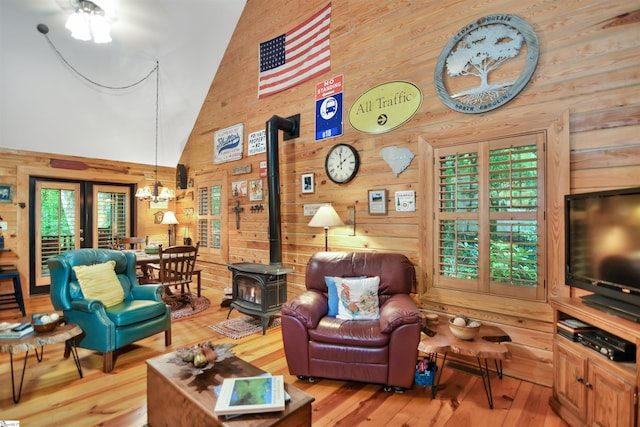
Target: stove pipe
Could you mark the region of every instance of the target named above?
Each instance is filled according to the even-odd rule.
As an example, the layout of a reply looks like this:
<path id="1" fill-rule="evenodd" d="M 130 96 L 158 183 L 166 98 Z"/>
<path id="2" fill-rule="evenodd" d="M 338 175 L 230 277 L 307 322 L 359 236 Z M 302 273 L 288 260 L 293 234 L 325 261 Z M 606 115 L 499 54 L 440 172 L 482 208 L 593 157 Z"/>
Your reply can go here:
<path id="1" fill-rule="evenodd" d="M 269 221 L 269 233 L 270 265 L 275 266 L 282 266 L 281 218 L 280 193 L 279 154 L 278 131 L 282 130 L 291 134 L 298 133 L 299 120 L 295 120 L 296 116 L 289 118 L 284 118 L 274 115 L 266 123 L 266 145 L 269 201 L 268 205 Z"/>

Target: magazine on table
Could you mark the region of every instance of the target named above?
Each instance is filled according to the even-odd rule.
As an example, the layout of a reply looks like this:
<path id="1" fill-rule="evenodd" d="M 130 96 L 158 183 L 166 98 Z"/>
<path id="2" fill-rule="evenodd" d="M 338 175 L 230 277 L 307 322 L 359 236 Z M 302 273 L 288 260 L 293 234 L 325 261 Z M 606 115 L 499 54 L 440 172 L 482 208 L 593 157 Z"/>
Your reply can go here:
<path id="1" fill-rule="evenodd" d="M 228 418 L 240 415 L 256 413 L 274 412 L 284 410 L 285 406 L 285 401 L 290 399 L 284 388 L 284 379 L 282 375 L 273 376 L 269 374 L 265 374 L 252 377 L 225 378 L 220 386 L 214 387 L 213 391 L 217 397 L 217 401 L 213 412 L 216 415 L 224 415 Z"/>
<path id="2" fill-rule="evenodd" d="M 19 338 L 23 336 L 33 332 L 34 330 L 33 326 L 29 323 L 14 323 L 2 322 L 0 325 L 0 338 Z"/>

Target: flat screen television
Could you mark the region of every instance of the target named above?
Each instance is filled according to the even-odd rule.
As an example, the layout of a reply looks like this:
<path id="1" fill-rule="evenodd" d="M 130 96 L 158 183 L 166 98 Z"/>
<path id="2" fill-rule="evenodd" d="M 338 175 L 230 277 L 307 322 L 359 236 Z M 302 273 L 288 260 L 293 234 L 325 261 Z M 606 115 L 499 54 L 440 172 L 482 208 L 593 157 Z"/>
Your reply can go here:
<path id="1" fill-rule="evenodd" d="M 565 201 L 566 284 L 592 292 L 592 294 L 583 297 L 584 303 L 640 323 L 640 187 L 606 191 L 567 195 Z"/>

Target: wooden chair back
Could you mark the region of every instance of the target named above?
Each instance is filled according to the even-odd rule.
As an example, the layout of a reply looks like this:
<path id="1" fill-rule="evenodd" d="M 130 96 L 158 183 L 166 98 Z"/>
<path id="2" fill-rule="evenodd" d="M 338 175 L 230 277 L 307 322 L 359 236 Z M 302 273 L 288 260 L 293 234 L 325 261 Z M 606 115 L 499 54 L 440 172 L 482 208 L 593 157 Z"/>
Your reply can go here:
<path id="1" fill-rule="evenodd" d="M 148 237 L 128 237 L 126 238 L 118 238 L 116 244 L 118 249 L 143 249 L 148 243 Z"/>
<path id="2" fill-rule="evenodd" d="M 199 241 L 195 246 L 189 245 L 171 246 L 164 249 L 159 244 L 158 278 L 158 282 L 166 287 L 173 286 L 183 286 L 191 283 L 199 246 Z"/>

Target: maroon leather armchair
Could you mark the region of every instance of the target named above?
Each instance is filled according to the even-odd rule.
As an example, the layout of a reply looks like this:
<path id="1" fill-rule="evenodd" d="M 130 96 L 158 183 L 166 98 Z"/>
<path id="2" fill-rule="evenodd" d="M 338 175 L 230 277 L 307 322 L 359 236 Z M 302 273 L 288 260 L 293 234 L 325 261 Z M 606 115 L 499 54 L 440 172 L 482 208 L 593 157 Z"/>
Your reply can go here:
<path id="1" fill-rule="evenodd" d="M 282 333 L 285 353 L 290 373 L 302 379 L 307 378 L 312 382 L 317 377 L 382 384 L 388 389 L 400 390 L 412 387 L 415 370 L 422 317 L 410 295 L 415 285 L 415 269 L 407 257 L 401 254 L 385 253 L 363 253 L 321 252 L 312 256 L 306 268 L 305 283 L 307 290 L 288 301 L 281 308 Z M 344 320 L 328 316 L 328 288 L 325 282 L 325 276 L 353 277 L 380 276 L 378 291 L 380 318 L 373 320 Z"/>

